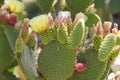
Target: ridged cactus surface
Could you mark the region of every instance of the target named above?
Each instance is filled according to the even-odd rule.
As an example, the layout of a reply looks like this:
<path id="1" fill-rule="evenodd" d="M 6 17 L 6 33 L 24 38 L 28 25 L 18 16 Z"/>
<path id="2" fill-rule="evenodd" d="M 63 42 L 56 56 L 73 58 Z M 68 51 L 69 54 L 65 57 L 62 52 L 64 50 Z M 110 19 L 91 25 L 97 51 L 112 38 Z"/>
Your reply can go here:
<path id="1" fill-rule="evenodd" d="M 98 58 L 100 61 L 105 61 L 109 58 L 114 47 L 116 43 L 116 36 L 113 34 L 108 34 L 103 40 L 99 49 Z"/>
<path id="2" fill-rule="evenodd" d="M 71 33 L 69 38 L 68 39 L 69 47 L 73 49 L 76 48 L 82 44 L 84 38 L 85 30 L 85 24 L 83 20 L 82 20 L 78 21 L 78 22 L 73 29 L 73 31 Z"/>
<path id="3" fill-rule="evenodd" d="M 48 80 L 65 80 L 71 76 L 73 74 L 74 70 L 75 56 L 75 52 L 74 54 L 73 50 L 71 50 L 66 47 L 62 45 L 57 41 L 52 41 L 52 42 L 45 46 L 45 47 L 42 51 L 39 56 L 38 63 L 39 68 L 44 77 Z"/>
<path id="4" fill-rule="evenodd" d="M 85 71 L 81 72 L 74 72 L 73 76 L 69 79 L 67 80 L 100 80 L 101 75 L 103 75 L 105 70 L 106 70 L 107 64 L 107 62 L 103 62 L 99 61 L 97 57 L 96 56 L 98 55 L 98 51 L 93 48 L 92 48 L 90 49 L 89 49 L 82 53 L 79 53 L 77 57 L 78 58 L 78 62 L 82 62 L 82 63 L 86 64 L 87 68 Z"/>
<path id="5" fill-rule="evenodd" d="M 99 16 L 97 14 L 88 12 L 84 14 L 87 16 L 87 20 L 85 24 L 86 24 L 87 27 L 92 27 L 98 23 L 96 22 L 100 22 L 101 21 Z"/>

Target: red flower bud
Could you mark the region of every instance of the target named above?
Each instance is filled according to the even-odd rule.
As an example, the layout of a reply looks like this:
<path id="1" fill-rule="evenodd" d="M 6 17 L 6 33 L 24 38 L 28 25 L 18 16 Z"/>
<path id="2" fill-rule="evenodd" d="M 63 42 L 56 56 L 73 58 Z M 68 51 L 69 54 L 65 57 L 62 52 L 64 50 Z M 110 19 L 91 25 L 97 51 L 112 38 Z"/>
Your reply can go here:
<path id="1" fill-rule="evenodd" d="M 8 23 L 8 19 L 9 21 L 10 16 L 9 12 L 5 11 L 7 10 L 2 10 L 0 13 L 0 19 L 4 24 Z"/>
<path id="2" fill-rule="evenodd" d="M 13 25 L 17 22 L 17 15 L 13 13 L 10 14 L 9 23 Z"/>
<path id="3" fill-rule="evenodd" d="M 76 63 L 74 69 L 78 72 L 80 72 L 86 70 L 86 65 L 82 63 Z"/>

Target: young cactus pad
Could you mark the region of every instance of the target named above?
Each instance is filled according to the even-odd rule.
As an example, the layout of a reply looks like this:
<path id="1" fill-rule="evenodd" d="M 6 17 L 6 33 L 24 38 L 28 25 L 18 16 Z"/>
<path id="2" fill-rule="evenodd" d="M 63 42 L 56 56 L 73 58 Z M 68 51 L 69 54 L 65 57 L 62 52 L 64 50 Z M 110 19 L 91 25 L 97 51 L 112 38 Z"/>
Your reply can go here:
<path id="1" fill-rule="evenodd" d="M 75 59 L 75 55 L 74 51 L 69 49 L 65 46 L 61 45 L 58 41 L 53 41 L 51 42 L 47 45 L 46 45 L 40 54 L 38 60 L 38 65 L 40 70 L 44 77 L 48 80 L 65 80 L 71 76 L 73 74 L 74 70 Z"/>
<path id="2" fill-rule="evenodd" d="M 98 59 L 101 61 L 105 61 L 110 57 L 111 53 L 111 52 L 113 49 L 116 43 L 116 35 L 112 34 L 108 34 L 103 40 L 100 46 L 98 55 Z"/>
<path id="3" fill-rule="evenodd" d="M 68 39 L 69 47 L 72 49 L 79 47 L 78 46 L 82 44 L 83 40 L 85 35 L 84 36 L 85 32 L 85 24 L 83 19 L 79 20 L 78 22 L 74 27 L 72 32 L 71 33 L 69 38 Z"/>

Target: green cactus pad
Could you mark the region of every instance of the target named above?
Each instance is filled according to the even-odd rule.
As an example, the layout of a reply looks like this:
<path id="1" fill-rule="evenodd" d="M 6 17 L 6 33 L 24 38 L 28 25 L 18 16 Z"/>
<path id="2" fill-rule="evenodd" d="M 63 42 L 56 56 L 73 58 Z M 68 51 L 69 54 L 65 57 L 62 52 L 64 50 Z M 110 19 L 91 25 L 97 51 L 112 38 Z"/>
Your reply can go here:
<path id="1" fill-rule="evenodd" d="M 36 36 L 30 35 L 27 43 L 28 47 L 33 48 L 34 48 L 36 44 L 35 37 Z"/>
<path id="2" fill-rule="evenodd" d="M 86 64 L 87 68 L 85 71 L 81 72 L 75 72 L 71 78 L 67 79 L 68 80 L 99 80 L 101 76 L 102 75 L 103 75 L 105 69 L 106 71 L 107 63 L 108 62 L 103 62 L 99 61 L 97 57 L 98 55 L 98 51 L 96 49 L 92 48 L 85 51 L 86 52 L 80 53 L 78 55 L 78 61 Z"/>
<path id="3" fill-rule="evenodd" d="M 120 35 L 117 35 L 116 45 L 120 45 Z"/>
<path id="4" fill-rule="evenodd" d="M 42 78 L 38 75 L 37 70 L 37 64 L 36 60 L 37 62 L 36 57 L 36 51 L 31 50 L 33 49 L 28 48 L 28 46 L 24 45 L 23 50 L 24 48 L 23 52 L 20 57 L 17 58 L 19 65 L 21 68 L 23 72 L 27 77 L 28 79 L 33 80 L 39 80 L 39 78 L 38 77 Z M 42 79 L 41 79 L 40 80 L 44 80 Z"/>
<path id="5" fill-rule="evenodd" d="M 57 0 L 36 0 L 39 7 L 45 12 L 47 12 L 47 13 L 51 11 L 55 4 L 56 4 Z"/>
<path id="6" fill-rule="evenodd" d="M 57 34 L 57 38 L 60 43 L 63 44 L 67 43 L 67 38 L 68 36 L 67 31 L 63 30 L 59 28 L 58 27 Z"/>
<path id="7" fill-rule="evenodd" d="M 71 33 L 69 39 L 68 37 L 68 41 L 69 47 L 73 49 L 78 47 L 78 46 L 82 44 L 83 40 L 85 35 L 84 36 L 85 32 L 85 25 L 83 21 L 81 19 L 75 26 L 73 29 L 73 31 Z"/>
<path id="8" fill-rule="evenodd" d="M 72 13 L 74 15 L 79 12 L 85 12 L 85 11 L 88 7 L 94 0 L 66 0 L 66 4 L 67 2 L 68 7 Z"/>
<path id="9" fill-rule="evenodd" d="M 6 36 L 4 33 L 4 28 L 0 27 L 0 72 L 3 72 L 5 69 L 9 68 L 14 60 L 14 56 L 9 44 Z"/>
<path id="10" fill-rule="evenodd" d="M 48 44 L 50 39 L 49 40 L 49 36 L 48 33 L 44 32 L 43 32 L 41 33 L 40 34 L 40 38 L 42 42 L 44 45 Z"/>
<path id="11" fill-rule="evenodd" d="M 108 61 L 106 69 L 104 72 L 104 73 L 100 79 L 101 80 L 106 80 L 106 79 L 110 72 L 110 65 L 111 65 L 109 61 Z"/>
<path id="12" fill-rule="evenodd" d="M 108 34 L 103 40 L 100 46 L 99 50 L 98 59 L 101 61 L 105 61 L 110 57 L 111 53 L 111 52 L 113 49 L 116 43 L 116 35 L 112 34 Z"/>
<path id="13" fill-rule="evenodd" d="M 97 51 L 99 49 L 102 41 L 103 40 L 101 36 L 93 36 L 93 43 Z"/>
<path id="14" fill-rule="evenodd" d="M 52 41 L 52 42 L 45 46 L 45 47 L 40 54 L 38 60 L 38 64 L 39 68 L 41 71 L 41 72 L 46 79 L 49 80 L 65 80 L 70 77 L 73 73 L 74 72 L 75 56 L 75 52 L 74 54 L 73 50 L 69 49 L 63 45 L 62 45 L 57 41 Z"/>
<path id="15" fill-rule="evenodd" d="M 5 33 L 8 39 L 10 46 L 13 51 L 15 51 L 15 43 L 18 37 L 19 33 L 19 31 L 17 30 L 15 30 L 14 26 L 8 25 L 6 26 L 5 27 Z"/>
<path id="16" fill-rule="evenodd" d="M 93 27 L 93 25 L 96 25 L 98 21 L 99 23 L 101 20 L 99 16 L 97 14 L 93 13 L 85 13 L 85 14 L 87 17 L 88 18 L 85 24 L 86 24 L 87 27 Z"/>

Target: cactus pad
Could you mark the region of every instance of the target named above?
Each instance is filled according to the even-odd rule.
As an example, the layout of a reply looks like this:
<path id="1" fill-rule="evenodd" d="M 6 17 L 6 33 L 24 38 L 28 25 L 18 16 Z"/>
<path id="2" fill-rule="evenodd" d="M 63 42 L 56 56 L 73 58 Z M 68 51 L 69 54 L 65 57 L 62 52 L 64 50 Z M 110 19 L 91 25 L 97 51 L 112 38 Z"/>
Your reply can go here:
<path id="1" fill-rule="evenodd" d="M 99 51 L 98 58 L 100 61 L 104 61 L 108 59 L 110 57 L 111 53 L 111 52 L 113 49 L 116 43 L 116 35 L 112 34 L 108 34 L 103 40 L 100 46 Z"/>
<path id="2" fill-rule="evenodd" d="M 6 36 L 4 33 L 4 28 L 0 27 L 0 74 L 2 72 L 10 66 L 11 66 L 12 63 L 14 59 L 12 50 L 11 49 L 9 45 L 7 44 L 9 44 Z"/>
<path id="3" fill-rule="evenodd" d="M 73 49 L 78 47 L 78 46 L 82 44 L 83 40 L 85 35 L 84 36 L 85 32 L 85 25 L 83 21 L 81 20 L 80 20 L 73 29 L 73 31 L 71 33 L 69 38 L 68 39 L 69 47 Z"/>
<path id="4" fill-rule="evenodd" d="M 21 68 L 23 72 L 24 74 L 25 72 L 25 75 L 29 78 L 27 79 L 33 80 L 37 80 L 37 79 L 39 76 L 37 72 L 37 67 L 36 58 L 35 54 L 36 56 L 36 52 L 32 50 L 25 45 L 24 45 L 23 49 L 24 49 L 22 54 L 21 55 L 18 59 L 18 63 L 19 63 Z"/>
<path id="5" fill-rule="evenodd" d="M 67 43 L 67 39 L 68 35 L 67 36 L 67 31 L 63 30 L 58 28 L 57 32 L 57 36 L 58 40 L 61 44 L 63 44 Z"/>
<path id="6" fill-rule="evenodd" d="M 100 36 L 93 36 L 93 43 L 97 51 L 99 49 L 102 41 L 102 37 Z"/>
<path id="7" fill-rule="evenodd" d="M 55 4 L 56 4 L 57 0 L 36 0 L 38 5 L 43 11 L 48 13 L 48 11 L 49 13 Z"/>
<path id="8" fill-rule="evenodd" d="M 98 51 L 93 48 L 91 49 L 89 49 L 82 53 L 79 53 L 78 56 L 78 61 L 86 64 L 87 68 L 85 71 L 81 72 L 75 72 L 72 77 L 67 80 L 99 80 L 101 76 L 102 75 L 103 75 L 105 69 L 106 71 L 107 64 L 106 63 L 108 62 L 103 62 L 99 61 L 97 57 L 96 56 L 98 55 Z"/>
<path id="9" fill-rule="evenodd" d="M 66 47 L 62 45 L 57 41 L 52 41 L 52 42 L 45 46 L 45 47 L 40 54 L 38 60 L 38 65 L 41 71 L 41 72 L 46 79 L 49 80 L 66 80 L 68 78 L 73 74 L 74 70 L 75 52 L 74 54 L 73 50 L 71 50 Z"/>
<path id="10" fill-rule="evenodd" d="M 87 27 L 94 27 L 92 26 L 97 24 L 96 23 L 101 21 L 99 16 L 97 14 L 93 13 L 85 13 L 85 14 L 87 17 L 88 18 L 85 24 L 86 24 Z"/>
<path id="11" fill-rule="evenodd" d="M 9 42 L 10 46 L 13 51 L 15 51 L 15 43 L 18 37 L 19 33 L 20 32 L 16 30 L 15 31 L 14 26 L 8 25 L 6 26 L 5 27 L 5 32 Z"/>
<path id="12" fill-rule="evenodd" d="M 68 7 L 72 13 L 74 15 L 79 12 L 85 12 L 85 11 L 88 7 L 94 0 L 66 0 Z"/>

